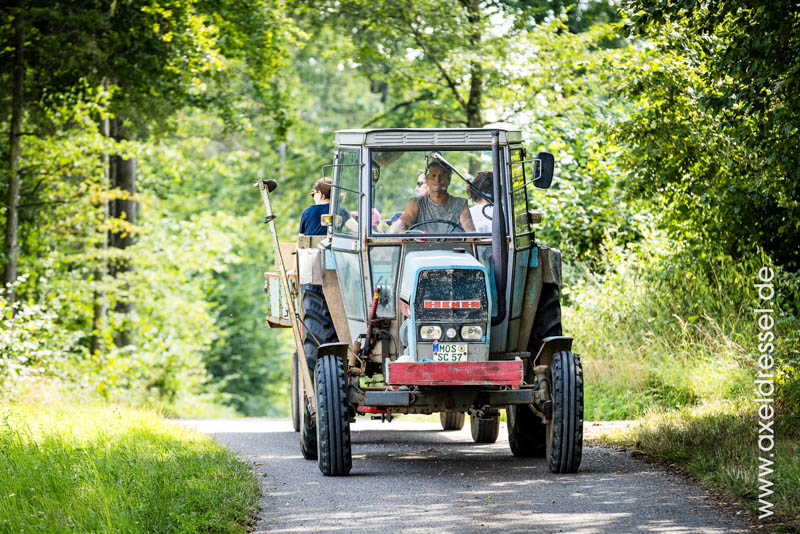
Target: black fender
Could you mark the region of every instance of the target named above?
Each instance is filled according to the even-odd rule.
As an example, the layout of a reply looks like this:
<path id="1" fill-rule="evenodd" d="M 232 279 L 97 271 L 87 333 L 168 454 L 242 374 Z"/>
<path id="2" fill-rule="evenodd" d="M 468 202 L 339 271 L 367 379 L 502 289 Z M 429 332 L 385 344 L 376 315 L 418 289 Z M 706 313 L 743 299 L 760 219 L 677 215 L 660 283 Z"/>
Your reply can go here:
<path id="1" fill-rule="evenodd" d="M 572 337 L 564 336 L 553 336 L 542 339 L 542 344 L 538 352 L 532 361 L 534 367 L 538 365 L 545 365 L 549 366 L 553 355 L 562 351 L 571 351 L 573 339 Z"/>
<path id="2" fill-rule="evenodd" d="M 337 342 L 329 343 L 319 345 L 318 350 L 318 359 L 321 359 L 323 356 L 332 355 L 343 360 L 346 368 L 347 360 L 347 354 L 349 346 L 347 343 Z"/>

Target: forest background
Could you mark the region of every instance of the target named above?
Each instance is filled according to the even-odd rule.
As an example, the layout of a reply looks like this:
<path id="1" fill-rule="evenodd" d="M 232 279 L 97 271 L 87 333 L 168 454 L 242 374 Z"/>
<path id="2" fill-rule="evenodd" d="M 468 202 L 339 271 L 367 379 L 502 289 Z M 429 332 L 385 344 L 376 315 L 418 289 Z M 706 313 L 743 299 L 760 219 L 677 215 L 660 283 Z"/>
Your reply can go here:
<path id="1" fill-rule="evenodd" d="M 795 440 L 800 421 L 800 56 L 800 16 L 796 3 L 725 0 L 713 4 L 657 0 L 566 2 L 559 0 L 494 0 L 367 2 L 363 0 L 225 3 L 197 0 L 164 0 L 69 2 L 21 0 L 0 10 L 0 185 L 4 295 L 0 297 L 0 386 L 6 399 L 47 382 L 116 402 L 159 406 L 173 415 L 282 415 L 287 413 L 291 336 L 266 328 L 262 273 L 274 264 L 255 180 L 275 177 L 280 185 L 275 198 L 280 238 L 293 241 L 309 189 L 331 158 L 334 130 L 367 127 L 479 127 L 501 121 L 521 128 L 528 147 L 553 153 L 557 162 L 554 186 L 535 199 L 546 216 L 536 239 L 563 251 L 565 326 L 585 364 L 588 419 L 657 418 L 661 425 L 690 420 L 750 425 L 758 349 L 756 272 L 765 265 L 775 270 L 777 429 Z"/>

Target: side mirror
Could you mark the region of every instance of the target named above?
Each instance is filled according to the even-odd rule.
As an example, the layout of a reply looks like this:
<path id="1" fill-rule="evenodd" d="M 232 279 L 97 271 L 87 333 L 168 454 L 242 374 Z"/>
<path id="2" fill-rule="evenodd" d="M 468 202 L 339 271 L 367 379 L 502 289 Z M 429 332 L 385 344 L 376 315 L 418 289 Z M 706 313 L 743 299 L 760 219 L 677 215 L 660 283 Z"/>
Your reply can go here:
<path id="1" fill-rule="evenodd" d="M 381 172 L 381 168 L 379 164 L 373 160 L 372 161 L 372 179 L 373 183 L 377 183 L 380 177 Z"/>
<path id="2" fill-rule="evenodd" d="M 534 178 L 533 182 L 536 187 L 542 189 L 546 189 L 550 187 L 553 178 L 554 168 L 554 157 L 552 154 L 545 152 L 539 152 L 534 163 Z"/>

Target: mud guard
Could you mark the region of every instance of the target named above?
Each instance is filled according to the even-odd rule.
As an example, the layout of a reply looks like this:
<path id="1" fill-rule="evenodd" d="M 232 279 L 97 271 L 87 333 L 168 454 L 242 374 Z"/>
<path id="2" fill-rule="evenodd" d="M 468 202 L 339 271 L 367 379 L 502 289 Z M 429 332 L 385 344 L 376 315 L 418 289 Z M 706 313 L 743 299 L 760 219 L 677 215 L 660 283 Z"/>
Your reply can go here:
<path id="1" fill-rule="evenodd" d="M 550 365 L 553 355 L 561 351 L 571 351 L 573 338 L 566 336 L 553 336 L 542 339 L 542 345 L 539 351 L 533 360 L 533 366 L 542 365 Z"/>
<path id="2" fill-rule="evenodd" d="M 336 342 L 334 343 L 321 344 L 318 348 L 318 360 L 324 356 L 331 355 L 341 359 L 347 364 L 347 352 L 349 347 L 347 343 Z"/>

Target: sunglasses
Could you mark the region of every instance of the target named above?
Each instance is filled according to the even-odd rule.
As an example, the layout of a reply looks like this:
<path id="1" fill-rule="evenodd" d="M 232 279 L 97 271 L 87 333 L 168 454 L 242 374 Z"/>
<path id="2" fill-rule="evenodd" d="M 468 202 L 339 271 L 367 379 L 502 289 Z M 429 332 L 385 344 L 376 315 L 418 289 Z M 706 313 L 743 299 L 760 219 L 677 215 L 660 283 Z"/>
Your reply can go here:
<path id="1" fill-rule="evenodd" d="M 426 184 L 424 183 L 426 182 L 417 182 L 417 186 L 419 187 Z"/>
<path id="2" fill-rule="evenodd" d="M 315 190 L 311 190 L 310 194 L 312 197 L 319 192 Z"/>

